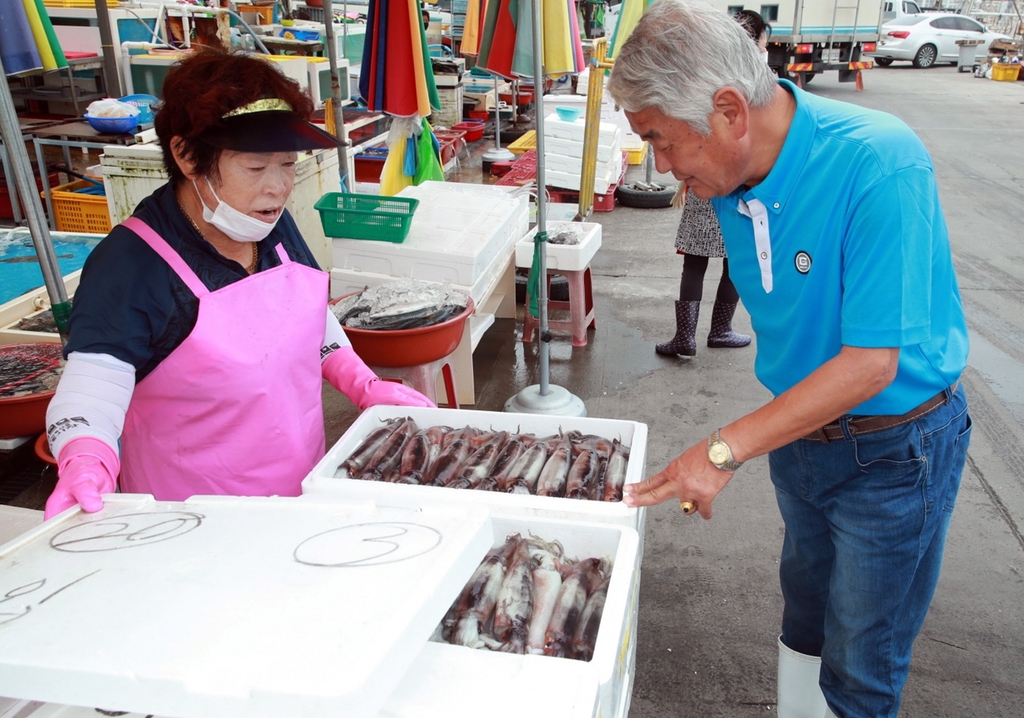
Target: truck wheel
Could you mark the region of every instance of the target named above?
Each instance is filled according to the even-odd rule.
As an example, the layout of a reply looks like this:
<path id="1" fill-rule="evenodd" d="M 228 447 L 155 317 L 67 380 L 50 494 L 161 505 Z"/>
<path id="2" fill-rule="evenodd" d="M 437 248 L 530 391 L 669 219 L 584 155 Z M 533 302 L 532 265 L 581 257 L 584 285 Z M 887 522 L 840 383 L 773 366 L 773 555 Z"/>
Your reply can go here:
<path id="1" fill-rule="evenodd" d="M 934 65 L 937 57 L 937 47 L 931 44 L 925 44 L 917 52 L 912 62 L 915 68 L 928 68 Z"/>
<path id="2" fill-rule="evenodd" d="M 874 58 L 874 63 L 881 67 L 888 67 L 892 65 L 894 59 L 888 58 Z"/>

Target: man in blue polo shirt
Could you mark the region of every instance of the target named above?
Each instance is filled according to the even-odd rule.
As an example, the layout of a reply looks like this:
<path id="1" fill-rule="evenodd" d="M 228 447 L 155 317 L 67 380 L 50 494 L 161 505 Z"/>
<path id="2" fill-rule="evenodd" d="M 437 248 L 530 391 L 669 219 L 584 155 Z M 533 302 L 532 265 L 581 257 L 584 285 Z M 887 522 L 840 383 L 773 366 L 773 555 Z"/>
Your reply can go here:
<path id="1" fill-rule="evenodd" d="M 732 276 L 757 336 L 756 376 L 776 397 L 763 407 L 719 429 L 627 493 L 626 502 L 638 506 L 679 499 L 682 510 L 711 518 L 713 500 L 745 460 L 765 454 L 786 528 L 779 573 L 785 602 L 779 646 L 778 711 L 779 718 L 872 718 L 897 715 L 912 649 L 937 583 L 945 540 L 966 457 L 971 424 L 959 375 L 967 363 L 967 331 L 931 160 L 921 142 L 905 124 L 892 116 L 816 97 L 773 77 L 749 39 L 727 15 L 704 4 L 682 0 L 660 0 L 650 7 L 617 57 L 609 88 L 636 132 L 652 144 L 659 171 L 670 171 L 700 197 L 712 198 L 724 235 Z"/>

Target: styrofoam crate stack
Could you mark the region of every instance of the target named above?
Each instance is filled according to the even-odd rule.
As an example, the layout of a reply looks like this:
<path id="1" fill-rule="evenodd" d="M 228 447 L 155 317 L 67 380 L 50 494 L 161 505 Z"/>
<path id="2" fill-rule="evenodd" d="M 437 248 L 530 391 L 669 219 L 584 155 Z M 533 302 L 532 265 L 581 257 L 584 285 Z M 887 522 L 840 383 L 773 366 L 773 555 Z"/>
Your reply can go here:
<path id="1" fill-rule="evenodd" d="M 428 486 L 397 484 L 335 477 L 337 468 L 384 419 L 412 417 L 420 427 L 439 426 L 469 426 L 489 431 L 507 431 L 511 433 L 531 433 L 544 436 L 575 430 L 619 441 L 630 449 L 625 484 L 639 482 L 644 478 L 647 428 L 645 424 L 631 421 L 583 417 L 579 418 L 483 411 L 384 406 L 380 405 L 365 410 L 312 470 L 302 483 L 304 495 L 332 495 L 350 500 L 369 500 L 388 504 L 414 502 L 418 505 L 455 504 L 483 506 L 505 515 L 593 521 L 628 526 L 642 532 L 645 511 L 617 502 L 596 501 Z"/>
<path id="2" fill-rule="evenodd" d="M 545 180 L 548 186 L 580 191 L 585 125 L 583 118 L 572 122 L 564 121 L 554 114 L 545 118 L 544 123 L 546 171 Z M 594 193 L 605 194 L 618 181 L 621 162 L 621 129 L 610 122 L 599 122 L 596 157 Z"/>
<path id="3" fill-rule="evenodd" d="M 545 135 L 545 150 L 547 154 L 582 159 L 583 145 L 582 141 L 553 137 Z M 598 163 L 614 161 L 622 146 L 613 144 L 607 144 L 597 146 L 596 158 Z M 620 145 L 622 140 L 620 137 Z"/>
<path id="4" fill-rule="evenodd" d="M 556 113 L 545 117 L 544 122 L 544 128 L 545 138 L 551 138 L 571 140 L 583 144 L 585 124 L 583 117 L 570 123 L 559 118 Z M 622 132 L 614 123 L 602 121 L 599 123 L 598 146 L 611 145 L 619 136 Z"/>
<path id="5" fill-rule="evenodd" d="M 400 191 L 399 196 L 419 199 L 420 203 L 413 218 L 408 236 L 403 243 L 371 242 L 347 239 L 333 239 L 333 273 L 355 273 L 393 278 L 406 277 L 429 281 L 444 282 L 463 287 L 471 287 L 479 283 L 496 257 L 511 255 L 513 246 L 528 230 L 528 198 L 496 190 L 489 194 L 465 192 L 451 189 L 454 183 L 429 182 Z M 332 296 L 338 296 L 332 288 Z"/>
<path id="6" fill-rule="evenodd" d="M 563 230 L 572 229 L 582 234 L 582 240 L 576 245 L 546 243 L 546 269 L 551 270 L 580 271 L 585 270 L 601 246 L 602 240 L 602 225 L 598 223 L 588 223 L 549 221 L 547 225 L 548 236 Z M 526 268 L 532 266 L 536 229 L 532 229 L 525 237 L 516 244 L 516 266 Z"/>

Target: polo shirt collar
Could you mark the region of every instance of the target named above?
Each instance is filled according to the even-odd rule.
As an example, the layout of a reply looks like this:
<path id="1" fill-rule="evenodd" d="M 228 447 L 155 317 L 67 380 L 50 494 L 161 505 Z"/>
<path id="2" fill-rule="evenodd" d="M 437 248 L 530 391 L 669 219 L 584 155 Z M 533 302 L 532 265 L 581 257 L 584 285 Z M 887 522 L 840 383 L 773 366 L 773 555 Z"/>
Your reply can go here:
<path id="1" fill-rule="evenodd" d="M 770 213 L 779 214 L 785 207 L 792 192 L 797 189 L 794 179 L 806 162 L 814 141 L 814 112 L 806 100 L 806 93 L 788 80 L 780 79 L 778 84 L 792 94 L 796 103 L 796 107 L 789 130 L 781 151 L 770 172 L 763 181 L 742 195 L 743 199 L 755 198 L 761 201 Z"/>

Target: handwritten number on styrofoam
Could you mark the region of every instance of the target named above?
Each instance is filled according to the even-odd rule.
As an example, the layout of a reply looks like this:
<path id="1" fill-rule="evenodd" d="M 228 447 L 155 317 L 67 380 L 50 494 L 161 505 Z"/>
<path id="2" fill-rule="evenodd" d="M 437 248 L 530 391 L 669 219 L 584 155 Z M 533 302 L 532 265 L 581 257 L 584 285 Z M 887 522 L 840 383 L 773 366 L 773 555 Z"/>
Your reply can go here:
<path id="1" fill-rule="evenodd" d="M 308 566 L 353 568 L 390 564 L 415 558 L 433 550 L 441 543 L 442 535 L 434 528 L 410 522 L 372 522 L 341 527 L 317 534 L 304 541 L 295 549 L 294 557 L 297 562 Z"/>
<path id="2" fill-rule="evenodd" d="M 45 594 L 40 592 L 46 587 L 47 579 L 41 579 L 7 591 L 0 601 L 0 625 L 9 623 L 30 613 L 34 607 L 39 606 L 63 591 L 99 572 L 99 569 L 65 584 L 56 590 Z M 25 597 L 31 597 L 26 602 L 16 600 Z M 7 606 L 2 604 L 12 604 Z"/>
<path id="3" fill-rule="evenodd" d="M 76 553 L 86 553 L 108 551 L 148 545 L 169 540 L 190 532 L 202 524 L 204 516 L 193 512 L 168 511 L 124 514 L 78 523 L 54 535 L 50 541 L 50 546 L 57 551 Z"/>

